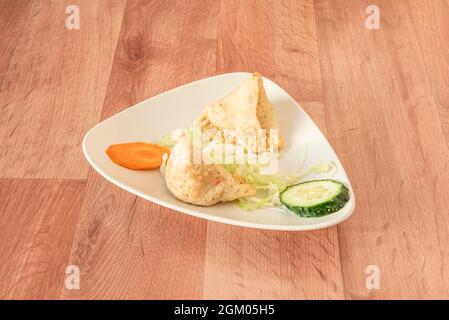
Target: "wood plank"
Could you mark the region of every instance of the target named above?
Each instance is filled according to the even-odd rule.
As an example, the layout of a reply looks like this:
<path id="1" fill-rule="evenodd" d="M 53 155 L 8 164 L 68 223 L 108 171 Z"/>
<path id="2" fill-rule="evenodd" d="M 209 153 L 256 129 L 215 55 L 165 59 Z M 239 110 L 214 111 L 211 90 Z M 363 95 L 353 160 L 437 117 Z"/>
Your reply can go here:
<path id="1" fill-rule="evenodd" d="M 313 0 L 298 1 L 284 0 L 271 1 L 241 0 L 222 1 L 220 14 L 217 71 L 222 72 L 240 71 L 259 72 L 282 85 L 286 90 L 297 98 L 308 101 L 321 101 L 322 95 L 321 91 L 320 68 L 318 56 L 313 6 Z"/>
<path id="2" fill-rule="evenodd" d="M 80 291 L 63 290 L 61 297 L 65 299 L 77 298 L 151 298 L 190 299 L 201 298 L 203 280 L 206 222 L 150 203 L 115 187 L 94 173 L 89 179 L 87 191 L 70 258 L 71 263 L 80 265 L 82 283 Z M 200 1 L 189 4 L 182 2 L 140 1 L 128 2 L 103 112 L 103 118 L 160 92 L 197 79 L 215 74 L 216 33 L 219 3 L 212 0 L 207 3 Z"/>
<path id="3" fill-rule="evenodd" d="M 304 233 L 264 231 L 226 226 L 208 222 L 204 289 L 203 297 L 207 299 L 226 298 L 250 299 L 343 298 L 343 284 L 341 275 L 338 238 L 336 228 Z M 306 101 L 301 104 L 325 133 L 326 129 L 323 104 L 318 101 L 307 102 L 308 98 L 321 98 L 321 85 L 312 0 L 299 3 L 295 1 L 267 2 L 243 1 L 227 1 L 222 3 L 220 18 L 219 49 L 219 70 L 223 72 L 240 69 L 247 70 L 257 70 L 276 81 L 288 90 L 291 95 L 299 101 Z"/>
<path id="4" fill-rule="evenodd" d="M 103 119 L 121 110 L 165 91 L 186 83 L 214 75 L 215 71 L 216 55 L 217 31 L 219 4 L 209 0 L 205 2 L 195 1 L 189 4 L 185 3 L 153 1 L 146 2 L 136 1 L 128 4 L 118 45 L 116 55 L 103 111 Z"/>
<path id="5" fill-rule="evenodd" d="M 81 26 L 80 30 L 68 30 L 65 26 L 65 7 L 73 3 L 69 1 L 33 2 L 29 18 L 18 42 L 2 84 L 0 98 L 6 107 L 2 110 L 6 128 L 4 133 L 0 138 L 0 176 L 10 178 L 65 178 L 74 179 L 87 177 L 88 166 L 80 150 L 82 139 L 87 130 L 97 122 L 100 117 L 106 91 L 123 11 L 123 1 L 92 1 L 85 0 L 76 2 L 80 9 Z M 18 35 L 10 34 L 14 38 Z"/>
<path id="6" fill-rule="evenodd" d="M 9 66 L 10 62 L 23 29 L 31 7 L 31 2 L 24 0 L 22 1 L 9 2 L 4 1 L 0 3 L 0 20 L 2 27 L 0 34 L 0 76 L 2 81 Z"/>
<path id="7" fill-rule="evenodd" d="M 365 8 L 371 1 L 316 0 L 236 1 L 127 1 L 114 1 L 78 1 L 81 11 L 81 30 L 66 30 L 64 9 L 71 2 L 7 1 L 0 2 L 0 176 L 23 179 L 0 179 L 0 299 L 176 298 L 180 299 L 203 298 L 316 298 L 449 298 L 448 264 L 449 260 L 448 172 L 449 89 L 448 0 L 377 1 L 381 11 L 381 30 L 365 29 Z M 279 83 L 302 105 L 331 141 L 350 176 L 357 198 L 357 209 L 352 218 L 335 228 L 303 233 L 254 230 L 206 222 L 141 200 L 105 181 L 89 169 L 79 149 L 83 133 L 97 121 L 163 91 L 208 75 L 239 70 L 260 72 Z M 81 290 L 64 288 L 65 266 L 75 263 L 81 270 Z M 380 290 L 368 290 L 365 286 L 367 265 L 378 265 L 381 273 Z M 36 178 L 68 178 L 73 180 L 25 179 Z"/>
<path id="8" fill-rule="evenodd" d="M 410 14 L 414 23 L 414 31 L 418 39 L 421 51 L 428 75 L 433 96 L 438 109 L 440 119 L 447 144 L 449 141 L 449 45 L 449 29 L 447 26 L 449 19 L 449 1 L 444 1 L 440 0 L 428 2 L 413 0 L 409 1 L 410 7 Z"/>
<path id="9" fill-rule="evenodd" d="M 339 247 L 337 231 L 336 227 L 310 232 L 282 232 L 258 230 L 221 225 L 216 223 L 208 222 L 205 273 L 203 297 L 207 299 L 343 299 L 343 283 L 341 272 Z M 324 116 L 324 107 L 322 103 L 314 101 L 301 101 L 301 105 L 314 120 L 323 132 L 327 132 Z"/>
<path id="10" fill-rule="evenodd" d="M 223 225 L 216 223 L 208 222 L 208 229 L 206 253 L 206 261 L 203 298 L 209 299 L 343 299 L 343 291 L 337 233 L 335 227 L 305 233 L 293 232 L 283 232 L 256 230 Z"/>
<path id="11" fill-rule="evenodd" d="M 8 68 L 9 68 L 11 60 L 21 34 L 22 34 L 24 28 L 31 8 L 31 2 L 25 0 L 24 1 L 8 2 L 4 1 L 0 3 L 0 21 L 2 28 L 0 31 L 0 97 L 4 97 L 5 95 L 1 89 L 3 88 L 3 82 Z M 10 104 L 2 100 L 0 107 L 0 137 L 3 136 L 6 129 L 6 125 L 9 114 L 6 110 Z"/>
<path id="12" fill-rule="evenodd" d="M 110 184 L 94 173 L 89 181 L 68 264 L 78 265 L 80 272 L 80 290 L 69 290 L 64 287 L 60 298 L 65 299 L 139 299 L 148 298 L 161 299 L 168 298 L 175 299 L 200 298 L 204 255 L 205 223 L 199 220 L 156 205 L 138 198 Z"/>
<path id="13" fill-rule="evenodd" d="M 367 30 L 364 25 L 367 2 L 356 2 L 317 0 L 315 4 L 321 66 L 323 80 L 325 109 L 329 136 L 349 174 L 358 199 L 357 210 L 352 218 L 338 227 L 346 298 L 412 298 L 447 297 L 449 284 L 444 272 L 447 267 L 448 218 L 446 214 L 448 191 L 444 186 L 448 181 L 448 152 L 435 102 L 432 96 L 428 78 L 409 14 L 406 2 L 388 1 L 379 2 L 382 20 L 380 30 Z M 367 265 L 377 265 L 381 273 L 380 290 L 368 290 L 365 285 Z"/>
<path id="14" fill-rule="evenodd" d="M 85 183 L 81 181 L 25 180 L 2 180 L 0 182 L 0 226 L 1 230 L 0 237 L 0 279 L 0 298 L 5 299 L 53 299 L 59 296 L 61 286 L 65 278 L 65 271 L 78 215 L 84 192 Z"/>

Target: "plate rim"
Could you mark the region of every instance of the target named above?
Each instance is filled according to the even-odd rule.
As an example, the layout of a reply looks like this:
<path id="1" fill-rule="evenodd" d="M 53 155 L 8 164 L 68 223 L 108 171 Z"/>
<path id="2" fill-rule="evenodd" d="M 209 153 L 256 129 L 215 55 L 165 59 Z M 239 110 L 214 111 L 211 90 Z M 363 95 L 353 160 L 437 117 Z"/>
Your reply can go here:
<path id="1" fill-rule="evenodd" d="M 175 204 L 168 203 L 155 197 L 151 196 L 140 191 L 131 186 L 125 184 L 119 180 L 105 173 L 95 162 L 90 156 L 87 150 L 87 141 L 89 137 L 96 128 L 104 122 L 119 116 L 119 115 L 148 101 L 170 93 L 181 88 L 186 87 L 195 83 L 208 80 L 212 78 L 241 74 L 242 75 L 251 75 L 251 72 L 231 72 L 229 73 L 224 73 L 200 79 L 181 85 L 158 94 L 135 104 L 118 112 L 107 118 L 97 123 L 85 133 L 82 144 L 83 154 L 90 165 L 105 179 L 115 185 L 129 192 L 146 200 L 181 213 L 187 214 L 198 218 L 240 227 L 268 230 L 285 231 L 306 231 L 322 229 L 339 224 L 348 219 L 355 211 L 356 203 L 355 195 L 349 178 L 336 152 L 326 137 L 310 116 L 290 94 L 278 84 L 274 81 L 266 77 L 262 77 L 269 80 L 275 84 L 301 109 L 317 128 L 325 140 L 328 145 L 335 154 L 340 166 L 348 180 L 345 184 L 349 185 L 350 196 L 352 201 L 348 202 L 347 213 L 333 220 L 320 222 L 308 225 L 283 225 L 261 224 L 245 221 L 239 221 L 234 219 L 212 215 L 187 208 L 180 207 Z"/>

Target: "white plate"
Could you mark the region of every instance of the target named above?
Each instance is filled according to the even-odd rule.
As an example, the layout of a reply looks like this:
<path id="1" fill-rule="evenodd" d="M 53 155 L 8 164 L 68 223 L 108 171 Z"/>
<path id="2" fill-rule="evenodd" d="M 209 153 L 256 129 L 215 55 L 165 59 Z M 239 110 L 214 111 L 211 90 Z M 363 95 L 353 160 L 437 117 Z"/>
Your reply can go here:
<path id="1" fill-rule="evenodd" d="M 264 77 L 264 84 L 269 98 L 278 115 L 281 131 L 286 144 L 286 156 L 280 160 L 279 166 L 283 172 L 297 170 L 304 161 L 306 168 L 321 160 L 331 160 L 338 168 L 334 179 L 341 181 L 350 189 L 350 201 L 338 212 L 319 218 L 302 218 L 291 213 L 272 208 L 268 208 L 251 211 L 246 211 L 231 203 L 220 204 L 209 207 L 194 206 L 177 200 L 168 190 L 159 170 L 141 171 L 128 170 L 112 163 L 105 153 L 106 148 L 112 144 L 137 141 L 155 142 L 162 136 L 177 128 L 186 128 L 192 126 L 192 122 L 203 110 L 205 106 L 223 97 L 239 84 L 249 77 L 250 73 L 239 72 L 219 75 L 193 82 L 171 90 L 142 102 L 121 112 L 98 124 L 87 133 L 83 142 L 83 149 L 85 156 L 94 169 L 112 183 L 138 196 L 163 206 L 198 217 L 224 223 L 246 227 L 279 230 L 309 230 L 327 227 L 341 222 L 351 215 L 355 207 L 354 194 L 348 178 L 338 158 L 330 145 L 319 129 L 305 112 L 279 85 Z"/>

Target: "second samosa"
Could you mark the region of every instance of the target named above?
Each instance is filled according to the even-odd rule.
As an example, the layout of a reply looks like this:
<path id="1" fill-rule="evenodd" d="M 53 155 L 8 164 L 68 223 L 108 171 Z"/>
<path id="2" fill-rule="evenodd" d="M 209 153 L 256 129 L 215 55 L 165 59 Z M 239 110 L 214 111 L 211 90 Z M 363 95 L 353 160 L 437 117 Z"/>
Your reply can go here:
<path id="1" fill-rule="evenodd" d="M 261 75 L 255 72 L 253 75 L 222 99 L 206 107 L 204 111 L 195 121 L 195 125 L 203 131 L 208 130 L 215 130 L 219 132 L 230 131 L 238 132 L 238 137 L 256 137 L 256 143 L 246 143 L 245 148 L 255 152 L 264 151 L 271 148 L 275 150 L 283 148 L 284 142 L 279 131 L 279 127 L 277 117 L 269 100 L 266 94 Z M 260 131 L 265 133 L 262 138 L 265 141 L 261 141 Z M 261 144 L 265 150 L 261 150 Z M 277 135 L 272 135 L 274 131 Z M 237 140 L 232 143 L 236 143 Z"/>

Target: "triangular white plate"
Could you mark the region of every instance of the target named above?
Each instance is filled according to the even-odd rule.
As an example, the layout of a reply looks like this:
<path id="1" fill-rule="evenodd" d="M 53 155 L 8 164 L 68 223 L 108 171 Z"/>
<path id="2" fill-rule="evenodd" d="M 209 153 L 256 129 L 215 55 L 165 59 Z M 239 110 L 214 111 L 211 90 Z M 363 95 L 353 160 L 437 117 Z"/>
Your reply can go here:
<path id="1" fill-rule="evenodd" d="M 219 75 L 193 82 L 171 90 L 142 102 L 121 112 L 98 124 L 87 133 L 83 142 L 83 149 L 85 156 L 94 169 L 106 179 L 129 192 L 163 206 L 201 218 L 239 226 L 278 230 L 309 230 L 327 227 L 341 222 L 351 215 L 355 207 L 355 198 L 350 182 L 337 156 L 323 134 L 307 114 L 280 86 L 268 79 L 264 78 L 266 92 L 278 115 L 281 131 L 286 144 L 286 156 L 278 163 L 282 172 L 296 171 L 303 163 L 305 168 L 323 160 L 332 161 L 338 169 L 333 178 L 344 183 L 350 190 L 350 201 L 338 212 L 319 218 L 302 218 L 286 211 L 270 208 L 248 211 L 241 209 L 234 203 L 228 203 L 207 207 L 194 206 L 177 200 L 167 189 L 163 178 L 158 170 L 144 171 L 129 170 L 112 163 L 105 153 L 106 148 L 112 144 L 137 141 L 157 142 L 159 138 L 175 129 L 191 127 L 193 121 L 203 110 L 205 106 L 223 97 L 249 77 L 250 73 L 239 72 Z"/>

